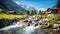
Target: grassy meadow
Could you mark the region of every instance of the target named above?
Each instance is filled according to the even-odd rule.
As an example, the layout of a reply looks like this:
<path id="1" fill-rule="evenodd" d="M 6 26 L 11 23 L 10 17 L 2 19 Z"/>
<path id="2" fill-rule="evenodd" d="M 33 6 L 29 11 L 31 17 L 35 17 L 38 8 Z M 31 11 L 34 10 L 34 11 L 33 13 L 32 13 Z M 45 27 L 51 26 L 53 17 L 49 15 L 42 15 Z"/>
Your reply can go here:
<path id="1" fill-rule="evenodd" d="M 7 14 L 0 14 L 0 19 L 11 19 L 20 18 L 18 19 L 23 18 L 27 17 L 27 15 L 19 15 Z"/>
<path id="2" fill-rule="evenodd" d="M 39 19 L 43 19 L 46 18 L 50 20 L 48 21 L 44 22 L 47 23 L 51 24 L 58 23 L 56 22 L 60 20 L 60 14 L 57 14 L 52 16 L 44 15 L 33 15 L 37 18 Z M 24 15 L 20 15 L 8 14 L 1 13 L 0 15 L 0 19 L 6 19 L 10 20 L 17 19 L 25 18 L 29 15 L 26 14 Z"/>

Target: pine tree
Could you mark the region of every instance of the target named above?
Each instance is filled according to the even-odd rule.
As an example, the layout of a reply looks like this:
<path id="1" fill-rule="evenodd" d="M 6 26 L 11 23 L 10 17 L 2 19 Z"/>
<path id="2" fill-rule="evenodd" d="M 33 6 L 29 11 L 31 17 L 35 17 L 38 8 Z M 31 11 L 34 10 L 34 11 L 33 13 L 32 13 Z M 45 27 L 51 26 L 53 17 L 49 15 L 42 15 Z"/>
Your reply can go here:
<path id="1" fill-rule="evenodd" d="M 35 16 L 37 13 L 37 11 L 35 9 L 34 12 Z"/>
<path id="2" fill-rule="evenodd" d="M 27 9 L 26 11 L 26 14 L 29 15 L 30 15 L 30 13 Z"/>
<path id="3" fill-rule="evenodd" d="M 32 15 L 34 15 L 34 11 L 32 9 L 31 14 Z"/>
<path id="4" fill-rule="evenodd" d="M 41 14 L 41 10 L 40 9 L 39 14 Z"/>

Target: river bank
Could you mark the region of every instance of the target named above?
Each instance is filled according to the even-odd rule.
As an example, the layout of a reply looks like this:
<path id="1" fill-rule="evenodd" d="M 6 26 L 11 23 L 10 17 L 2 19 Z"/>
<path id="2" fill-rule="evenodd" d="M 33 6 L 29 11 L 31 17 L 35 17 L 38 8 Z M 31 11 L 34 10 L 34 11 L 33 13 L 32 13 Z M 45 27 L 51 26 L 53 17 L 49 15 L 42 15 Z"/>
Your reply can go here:
<path id="1" fill-rule="evenodd" d="M 42 30 L 40 31 L 41 34 L 41 31 L 42 31 L 44 34 L 55 34 L 56 33 L 56 34 L 59 34 L 60 31 L 60 25 L 59 24 L 60 24 L 59 19 L 58 18 L 56 19 L 55 18 L 57 18 L 55 17 L 55 18 L 51 18 L 52 16 L 50 17 L 49 18 L 51 18 L 51 19 L 48 19 L 48 17 L 46 17 L 44 16 L 44 17 L 42 17 L 40 15 L 26 16 L 24 18 L 21 18 L 19 17 L 19 18 L 15 18 L 15 19 L 9 19 L 9 18 L 12 18 L 10 14 L 10 17 L 8 18 L 8 19 L 6 19 L 6 16 L 8 16 L 8 15 L 5 15 L 5 19 L 1 16 L 0 17 L 4 19 L 0 19 L 0 22 L 1 24 L 0 24 L 0 28 L 3 28 L 4 29 L 4 27 L 11 26 L 11 25 L 17 25 L 16 28 L 13 28 L 14 30 L 12 31 L 12 28 L 11 28 L 11 32 L 10 29 L 5 32 L 6 33 L 10 34 L 12 32 L 12 34 L 14 33 L 14 34 L 16 34 L 15 31 L 18 30 L 17 33 L 19 33 L 20 34 L 20 32 L 19 31 L 20 31 L 20 28 L 17 28 L 17 27 L 20 27 L 21 26 L 21 27 L 26 27 L 27 28 L 27 31 L 26 30 L 23 30 L 23 31 L 26 31 L 27 34 L 28 30 L 30 31 L 29 33 L 31 33 L 30 28 L 31 25 L 35 25 L 32 27 L 31 28 L 34 29 L 35 27 L 39 26 L 39 30 Z M 35 31 L 32 32 L 36 33 Z M 55 26 L 57 26 L 56 28 Z M 21 28 L 22 30 L 23 28 Z M 10 33 L 8 33 L 8 32 L 10 32 Z M 45 33 L 46 31 L 47 33 Z M 7 32 L 7 31 L 9 31 Z M 23 32 L 21 31 L 23 33 Z M 38 31 L 37 32 L 38 33 Z M 14 16 L 13 16 L 14 17 Z M 18 16 L 17 17 L 18 17 Z M 14 26 L 15 27 L 15 26 Z M 9 27 L 10 28 L 10 27 Z M 2 32 L 3 33 L 3 32 Z"/>

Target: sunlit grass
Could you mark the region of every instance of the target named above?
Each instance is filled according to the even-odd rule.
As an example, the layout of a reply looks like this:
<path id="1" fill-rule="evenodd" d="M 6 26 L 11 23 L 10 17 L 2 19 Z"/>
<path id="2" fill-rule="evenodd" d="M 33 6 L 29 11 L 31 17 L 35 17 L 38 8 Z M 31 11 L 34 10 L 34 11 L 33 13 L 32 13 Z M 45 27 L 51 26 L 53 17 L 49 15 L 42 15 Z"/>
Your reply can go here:
<path id="1" fill-rule="evenodd" d="M 43 15 L 33 15 L 37 17 L 36 18 L 40 19 L 38 18 L 40 18 L 44 19 L 45 17 L 51 21 L 47 23 L 52 24 L 53 24 L 57 21 L 56 20 L 60 19 L 60 14 L 58 14 L 53 16 Z M 29 15 L 19 15 L 7 14 L 0 14 L 0 19 L 11 19 L 20 18 L 18 19 L 23 18 L 24 18 L 28 16 Z M 53 19 L 54 19 L 54 20 L 53 21 Z"/>
<path id="2" fill-rule="evenodd" d="M 57 14 L 52 16 L 44 15 L 34 15 L 38 18 L 42 18 L 42 19 L 46 18 L 50 20 L 46 23 L 48 23 L 51 24 L 49 25 L 57 23 L 58 19 L 60 20 L 60 14 Z"/>
<path id="3" fill-rule="evenodd" d="M 20 18 L 18 19 L 23 18 L 27 17 L 27 15 L 19 15 L 7 14 L 0 14 L 0 19 L 11 19 Z"/>

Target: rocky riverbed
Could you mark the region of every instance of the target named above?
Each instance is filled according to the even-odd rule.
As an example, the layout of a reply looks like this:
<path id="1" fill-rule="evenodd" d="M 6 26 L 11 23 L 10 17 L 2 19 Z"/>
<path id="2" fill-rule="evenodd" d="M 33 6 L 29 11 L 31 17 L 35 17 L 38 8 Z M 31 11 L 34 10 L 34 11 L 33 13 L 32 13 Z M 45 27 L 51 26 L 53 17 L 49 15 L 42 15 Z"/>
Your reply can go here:
<path id="1" fill-rule="evenodd" d="M 57 24 L 57 26 L 58 27 L 54 27 L 55 25 L 56 26 L 56 24 L 53 26 L 54 25 L 51 25 L 44 23 L 45 22 L 41 19 L 35 18 L 35 16 L 29 16 L 28 18 L 24 19 L 14 20 L 10 22 L 14 22 L 13 23 L 9 23 L 8 27 L 7 25 L 4 27 L 0 29 L 0 34 L 60 34 L 60 28 Z"/>

